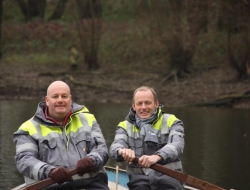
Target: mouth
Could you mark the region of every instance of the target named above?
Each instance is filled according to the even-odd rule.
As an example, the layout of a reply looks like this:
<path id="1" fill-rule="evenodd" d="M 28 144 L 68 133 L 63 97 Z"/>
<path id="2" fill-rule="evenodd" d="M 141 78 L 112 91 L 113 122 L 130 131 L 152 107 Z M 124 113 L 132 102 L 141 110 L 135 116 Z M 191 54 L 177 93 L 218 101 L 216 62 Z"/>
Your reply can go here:
<path id="1" fill-rule="evenodd" d="M 149 113 L 147 112 L 143 112 L 139 114 L 142 116 L 148 116 Z"/>
<path id="2" fill-rule="evenodd" d="M 61 105 L 59 106 L 54 106 L 57 108 L 62 108 L 66 107 Z"/>

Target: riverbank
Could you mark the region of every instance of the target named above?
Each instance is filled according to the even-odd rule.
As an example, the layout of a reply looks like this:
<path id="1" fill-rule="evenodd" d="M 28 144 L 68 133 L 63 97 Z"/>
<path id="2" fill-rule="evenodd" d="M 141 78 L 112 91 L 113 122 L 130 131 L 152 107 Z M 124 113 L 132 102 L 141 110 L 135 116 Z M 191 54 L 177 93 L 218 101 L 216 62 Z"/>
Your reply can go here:
<path id="1" fill-rule="evenodd" d="M 208 70 L 196 72 L 179 79 L 178 84 L 174 80 L 170 80 L 160 85 L 162 79 L 161 75 L 155 72 L 147 73 L 142 73 L 138 71 L 125 71 L 101 69 L 97 72 L 88 72 L 83 69 L 72 70 L 69 68 L 56 65 L 50 67 L 46 66 L 41 66 L 37 67 L 33 65 L 26 67 L 16 64 L 7 64 L 2 63 L 0 66 L 0 99 L 43 99 L 45 95 L 47 87 L 52 81 L 58 80 L 62 80 L 68 83 L 71 87 L 73 96 L 75 101 L 100 102 L 130 103 L 134 89 L 142 85 L 147 85 L 152 87 L 157 91 L 160 102 L 166 106 L 172 106 L 170 107 L 191 105 L 208 106 L 224 106 L 228 107 L 250 109 L 250 100 L 247 93 L 250 89 L 250 80 L 238 81 L 233 81 L 235 73 L 229 68 L 216 68 Z M 244 97 L 244 91 L 246 96 Z"/>

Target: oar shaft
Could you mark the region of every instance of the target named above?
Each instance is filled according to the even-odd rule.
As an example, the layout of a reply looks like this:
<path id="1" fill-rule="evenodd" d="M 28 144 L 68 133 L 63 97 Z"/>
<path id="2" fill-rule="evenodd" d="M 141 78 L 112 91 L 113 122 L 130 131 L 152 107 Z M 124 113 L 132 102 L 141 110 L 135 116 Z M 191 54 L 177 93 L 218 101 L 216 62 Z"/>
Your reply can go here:
<path id="1" fill-rule="evenodd" d="M 43 188 L 47 187 L 55 183 L 57 183 L 51 178 L 47 178 L 47 179 L 37 182 L 34 184 L 32 184 L 28 186 L 21 189 L 22 190 L 39 190 Z"/>
<path id="2" fill-rule="evenodd" d="M 226 190 L 226 189 L 219 187 L 209 183 L 193 177 L 184 173 L 174 170 L 167 168 L 159 164 L 154 164 L 150 166 L 151 169 L 155 169 L 154 170 L 169 176 L 174 178 L 190 186 L 201 189 L 202 190 Z M 136 162 L 138 162 L 139 157 L 137 157 L 133 160 Z"/>
<path id="3" fill-rule="evenodd" d="M 189 175 L 186 181 L 185 180 L 185 184 L 192 186 L 196 188 L 198 188 L 202 190 L 226 190 L 226 189 L 219 187 L 215 185 L 202 180 L 196 178 Z"/>
<path id="4" fill-rule="evenodd" d="M 37 182 L 21 189 L 19 190 L 40 190 L 53 184 L 56 183 L 52 178 L 47 178 L 47 179 Z M 76 174 L 77 173 L 76 169 L 73 169 L 69 171 L 70 175 L 71 176 Z"/>

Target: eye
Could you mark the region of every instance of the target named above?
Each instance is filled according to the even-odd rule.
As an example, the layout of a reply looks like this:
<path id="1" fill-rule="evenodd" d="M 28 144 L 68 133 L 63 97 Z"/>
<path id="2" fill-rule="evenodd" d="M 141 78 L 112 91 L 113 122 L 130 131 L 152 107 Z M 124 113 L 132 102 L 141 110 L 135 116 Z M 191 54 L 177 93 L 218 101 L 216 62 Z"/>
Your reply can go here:
<path id="1" fill-rule="evenodd" d="M 137 102 L 136 104 L 137 106 L 141 106 L 142 104 L 142 102 Z"/>
<path id="2" fill-rule="evenodd" d="M 150 101 L 146 101 L 145 104 L 147 105 L 151 105 L 153 103 Z"/>

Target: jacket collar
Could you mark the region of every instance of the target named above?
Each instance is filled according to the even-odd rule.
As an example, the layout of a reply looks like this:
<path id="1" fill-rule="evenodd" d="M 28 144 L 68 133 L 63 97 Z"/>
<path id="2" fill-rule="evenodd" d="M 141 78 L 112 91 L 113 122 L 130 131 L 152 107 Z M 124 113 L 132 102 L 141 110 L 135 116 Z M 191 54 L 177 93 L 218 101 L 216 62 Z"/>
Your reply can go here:
<path id="1" fill-rule="evenodd" d="M 132 108 L 134 107 L 131 107 L 128 114 L 125 118 L 125 120 L 129 121 L 131 123 L 135 124 L 136 122 L 136 116 L 135 118 L 136 113 L 134 109 Z M 162 115 L 163 113 L 164 115 L 164 111 L 161 109 L 165 106 L 162 105 L 158 105 L 160 106 L 157 108 L 156 116 L 154 120 L 153 120 L 151 124 L 155 123 Z"/>
<path id="2" fill-rule="evenodd" d="M 47 111 L 48 107 L 47 109 L 46 103 L 47 102 L 43 101 L 39 103 L 34 117 L 40 122 L 38 123 L 43 123 L 43 124 L 55 126 L 55 124 L 59 125 L 56 121 L 48 116 Z M 83 112 L 89 112 L 87 108 L 83 105 L 80 105 L 73 102 L 71 111 L 66 117 L 63 123 L 63 127 L 66 124 L 71 115 L 75 113 L 80 111 Z"/>

